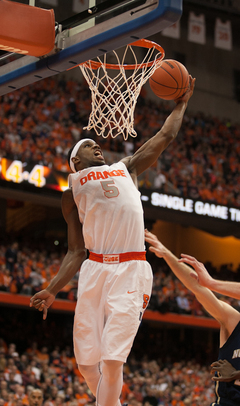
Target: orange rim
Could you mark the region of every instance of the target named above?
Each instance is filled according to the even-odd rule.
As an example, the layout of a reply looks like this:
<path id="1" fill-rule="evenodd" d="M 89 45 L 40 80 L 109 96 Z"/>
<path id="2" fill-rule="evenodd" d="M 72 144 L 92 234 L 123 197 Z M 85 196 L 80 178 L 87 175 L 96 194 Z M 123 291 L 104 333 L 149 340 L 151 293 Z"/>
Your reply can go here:
<path id="1" fill-rule="evenodd" d="M 158 44 L 152 41 L 144 39 L 141 39 L 127 45 L 132 46 L 134 46 L 147 48 L 149 49 L 154 48 L 161 52 L 161 56 L 155 60 L 144 63 L 134 64 L 125 64 L 121 65 L 117 64 L 107 64 L 109 63 L 104 64 L 107 69 L 111 69 L 115 70 L 119 69 L 123 67 L 126 70 L 133 70 L 140 67 L 143 68 L 147 67 L 151 67 L 154 63 L 159 62 L 164 58 L 165 54 L 165 52 L 163 48 Z M 103 63 L 91 60 L 90 60 L 77 65 L 79 66 L 83 65 L 88 68 L 95 70 L 99 68 L 103 65 Z"/>

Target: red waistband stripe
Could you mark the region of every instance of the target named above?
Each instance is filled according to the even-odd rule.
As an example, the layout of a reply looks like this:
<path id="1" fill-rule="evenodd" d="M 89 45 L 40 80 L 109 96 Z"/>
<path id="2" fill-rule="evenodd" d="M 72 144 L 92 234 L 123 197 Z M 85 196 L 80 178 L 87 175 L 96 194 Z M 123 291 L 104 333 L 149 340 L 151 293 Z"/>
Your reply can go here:
<path id="1" fill-rule="evenodd" d="M 108 264 L 116 264 L 133 260 L 139 260 L 146 261 L 146 252 L 131 252 L 116 254 L 98 254 L 91 252 L 90 251 L 89 259 L 96 262 Z"/>

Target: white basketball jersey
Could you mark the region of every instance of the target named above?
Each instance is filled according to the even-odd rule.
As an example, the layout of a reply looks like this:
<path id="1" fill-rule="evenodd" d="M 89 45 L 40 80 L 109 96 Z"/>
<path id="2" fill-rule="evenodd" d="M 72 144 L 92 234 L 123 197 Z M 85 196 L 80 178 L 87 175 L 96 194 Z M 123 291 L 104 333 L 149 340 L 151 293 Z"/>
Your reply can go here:
<path id="1" fill-rule="evenodd" d="M 117 254 L 127 252 L 145 251 L 144 236 L 144 231 L 143 210 L 140 197 L 140 193 L 137 189 L 124 163 L 119 162 L 110 166 L 106 165 L 87 168 L 80 171 L 69 176 L 69 186 L 72 187 L 73 196 L 78 209 L 79 219 L 83 226 L 83 234 L 86 248 L 91 251 L 100 254 Z"/>

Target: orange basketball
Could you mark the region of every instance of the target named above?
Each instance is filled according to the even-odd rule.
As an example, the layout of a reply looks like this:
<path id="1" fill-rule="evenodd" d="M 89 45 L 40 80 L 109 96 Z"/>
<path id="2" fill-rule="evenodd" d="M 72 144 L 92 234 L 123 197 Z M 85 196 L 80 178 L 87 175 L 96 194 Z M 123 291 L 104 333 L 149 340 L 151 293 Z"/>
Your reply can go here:
<path id="1" fill-rule="evenodd" d="M 185 93 L 189 86 L 189 74 L 187 70 L 184 65 L 179 62 L 175 60 L 167 59 L 169 60 L 163 60 L 160 65 L 149 79 L 149 83 L 152 90 L 157 96 L 163 99 L 168 100 L 174 100 L 180 97 Z"/>

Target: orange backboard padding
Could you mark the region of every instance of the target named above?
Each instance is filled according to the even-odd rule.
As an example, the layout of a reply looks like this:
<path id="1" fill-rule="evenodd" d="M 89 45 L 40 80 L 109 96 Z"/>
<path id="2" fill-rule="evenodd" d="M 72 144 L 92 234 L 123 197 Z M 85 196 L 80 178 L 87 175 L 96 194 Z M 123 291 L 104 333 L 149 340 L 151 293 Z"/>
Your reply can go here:
<path id="1" fill-rule="evenodd" d="M 55 18 L 53 9 L 48 10 L 19 3 L 5 0 L 0 0 L 0 49 L 12 52 L 39 57 L 48 53 L 53 49 L 55 40 Z"/>

